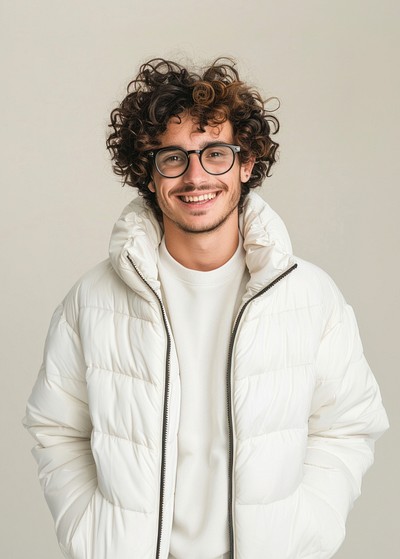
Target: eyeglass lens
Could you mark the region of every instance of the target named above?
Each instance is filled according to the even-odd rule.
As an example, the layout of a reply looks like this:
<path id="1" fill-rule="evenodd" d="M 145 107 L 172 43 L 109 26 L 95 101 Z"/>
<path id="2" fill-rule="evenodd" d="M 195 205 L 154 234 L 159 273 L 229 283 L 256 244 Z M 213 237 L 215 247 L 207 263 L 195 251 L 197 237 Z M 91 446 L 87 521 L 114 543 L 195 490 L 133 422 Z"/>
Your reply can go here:
<path id="1" fill-rule="evenodd" d="M 233 151 L 230 147 L 222 145 L 205 147 L 200 154 L 200 161 L 204 169 L 211 174 L 223 174 L 229 170 L 233 164 L 235 155 Z M 188 156 L 185 151 L 178 148 L 173 148 L 159 151 L 156 156 L 156 164 L 157 168 L 161 174 L 167 177 L 174 178 L 185 172 L 188 165 Z"/>

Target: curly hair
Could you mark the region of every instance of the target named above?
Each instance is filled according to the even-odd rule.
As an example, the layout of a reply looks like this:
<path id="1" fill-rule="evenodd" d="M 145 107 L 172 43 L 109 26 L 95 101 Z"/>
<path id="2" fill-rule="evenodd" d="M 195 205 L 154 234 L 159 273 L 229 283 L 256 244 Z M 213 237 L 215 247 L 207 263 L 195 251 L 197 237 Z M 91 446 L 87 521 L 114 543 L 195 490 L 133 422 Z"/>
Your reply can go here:
<path id="1" fill-rule="evenodd" d="M 279 120 L 265 109 L 264 102 L 259 93 L 241 81 L 233 60 L 219 57 L 201 75 L 192 72 L 175 62 L 158 58 L 141 65 L 138 76 L 128 84 L 126 96 L 118 107 L 113 110 L 110 115 L 112 132 L 108 136 L 106 144 L 112 156 L 113 169 L 116 174 L 123 177 L 123 183 L 137 188 L 157 217 L 161 219 L 162 215 L 156 199 L 156 195 L 148 189 L 148 184 L 151 180 L 152 162 L 146 151 L 160 145 L 159 137 L 165 132 L 171 117 L 178 117 L 184 113 L 188 114 L 197 122 L 199 130 L 204 132 L 207 125 L 216 126 L 228 120 L 232 123 L 235 141 L 240 147 L 240 159 L 243 164 L 253 157 L 255 162 L 249 181 L 241 184 L 240 210 L 250 189 L 261 185 L 262 181 L 268 176 L 272 165 L 276 162 L 276 151 L 279 145 L 271 139 L 271 135 L 279 131 Z"/>

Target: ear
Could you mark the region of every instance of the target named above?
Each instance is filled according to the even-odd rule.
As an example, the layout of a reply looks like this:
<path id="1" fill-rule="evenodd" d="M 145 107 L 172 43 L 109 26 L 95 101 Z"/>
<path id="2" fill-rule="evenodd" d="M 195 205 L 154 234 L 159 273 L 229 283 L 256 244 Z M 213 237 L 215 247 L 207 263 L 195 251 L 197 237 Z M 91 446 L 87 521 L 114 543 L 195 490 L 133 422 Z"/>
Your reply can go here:
<path id="1" fill-rule="evenodd" d="M 255 163 L 255 158 L 251 157 L 248 162 L 241 164 L 240 173 L 240 178 L 242 183 L 246 183 L 250 179 L 251 173 Z"/>
<path id="2" fill-rule="evenodd" d="M 151 192 L 155 193 L 156 191 L 155 186 L 153 181 L 151 179 L 148 184 L 148 188 Z"/>

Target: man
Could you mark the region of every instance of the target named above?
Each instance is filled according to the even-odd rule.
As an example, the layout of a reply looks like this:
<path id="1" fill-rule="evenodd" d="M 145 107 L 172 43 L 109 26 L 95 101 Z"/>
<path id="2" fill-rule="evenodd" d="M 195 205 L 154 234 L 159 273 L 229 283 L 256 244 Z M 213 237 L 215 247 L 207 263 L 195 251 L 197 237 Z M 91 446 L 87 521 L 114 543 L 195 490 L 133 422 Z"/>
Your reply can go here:
<path id="1" fill-rule="evenodd" d="M 279 121 L 265 110 L 260 95 L 242 82 L 230 61 L 218 60 L 200 76 L 172 62 L 157 59 L 143 65 L 121 105 L 111 114 L 112 130 L 108 140 L 116 172 L 143 195 L 130 203 L 113 229 L 109 259 L 81 278 L 55 312 L 47 339 L 43 366 L 27 407 L 25 424 L 38 443 L 33 450 L 45 495 L 54 518 L 61 550 L 70 559 L 291 559 L 332 557 L 342 542 L 346 515 L 360 492 L 361 477 L 373 461 L 373 442 L 388 426 L 377 385 L 364 357 L 353 313 L 330 278 L 318 268 L 293 256 L 285 226 L 271 208 L 251 189 L 261 184 L 275 161 L 276 143 L 270 138 Z"/>

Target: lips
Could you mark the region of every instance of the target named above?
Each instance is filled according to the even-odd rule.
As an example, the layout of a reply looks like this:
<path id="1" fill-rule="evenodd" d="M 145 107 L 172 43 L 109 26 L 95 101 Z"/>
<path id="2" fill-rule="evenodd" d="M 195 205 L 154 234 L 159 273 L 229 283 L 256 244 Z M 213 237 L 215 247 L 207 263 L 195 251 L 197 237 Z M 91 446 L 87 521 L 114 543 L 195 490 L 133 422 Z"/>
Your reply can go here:
<path id="1" fill-rule="evenodd" d="M 197 203 L 206 202 L 215 198 L 216 198 L 217 194 L 216 192 L 212 192 L 214 193 L 202 194 L 197 196 L 191 195 L 185 195 L 179 196 L 182 201 L 186 203 Z"/>

